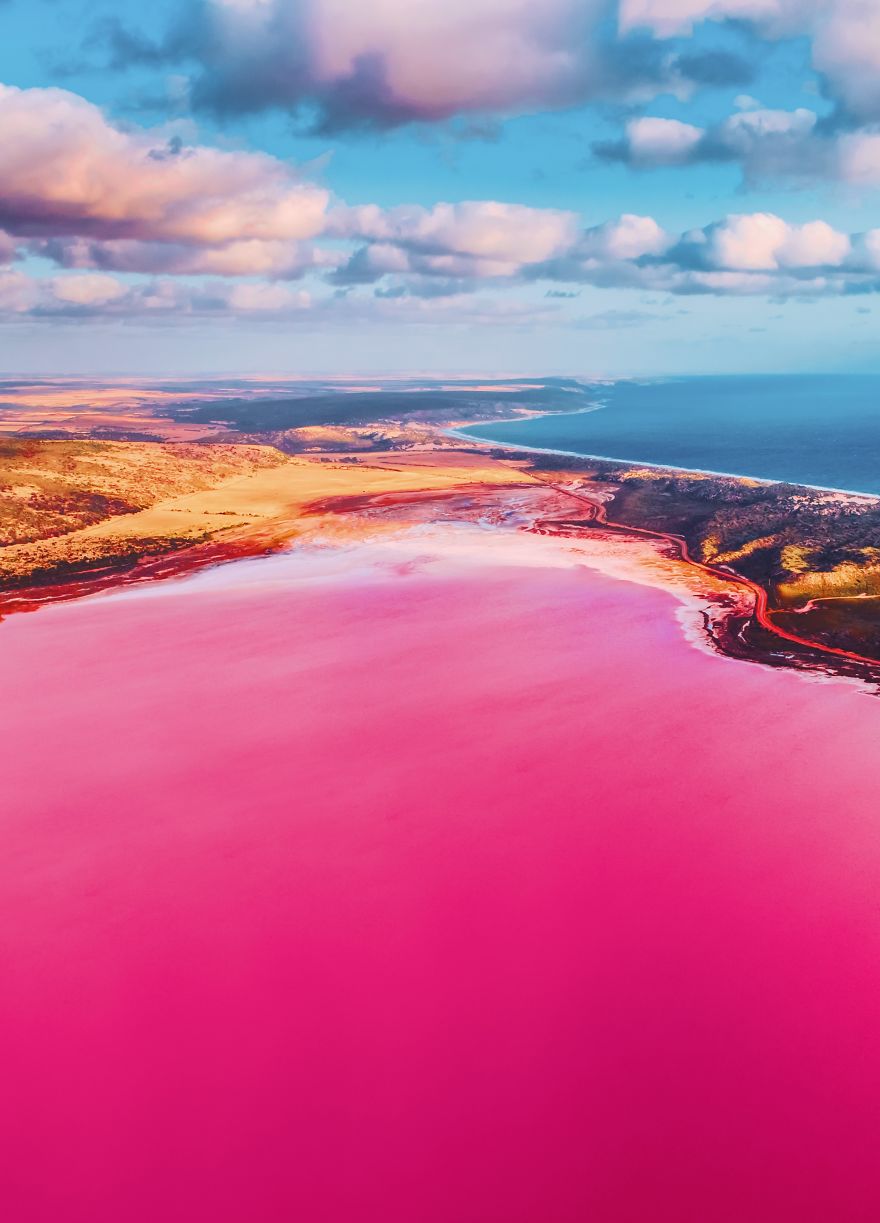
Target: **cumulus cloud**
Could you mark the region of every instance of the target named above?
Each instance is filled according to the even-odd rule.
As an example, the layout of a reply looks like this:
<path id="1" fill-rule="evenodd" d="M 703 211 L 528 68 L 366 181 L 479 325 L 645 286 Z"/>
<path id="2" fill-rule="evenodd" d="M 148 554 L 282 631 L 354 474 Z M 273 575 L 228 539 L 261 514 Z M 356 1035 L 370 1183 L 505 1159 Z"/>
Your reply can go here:
<path id="1" fill-rule="evenodd" d="M 805 108 L 788 111 L 756 107 L 738 112 L 718 124 L 705 128 L 670 119 L 638 118 L 627 123 L 623 140 L 597 143 L 593 148 L 600 158 L 628 163 L 636 167 L 684 165 L 710 161 L 739 161 L 748 179 L 765 176 L 782 177 L 789 175 L 807 176 L 830 170 L 835 146 L 833 141 L 816 135 L 817 115 Z"/>
<path id="2" fill-rule="evenodd" d="M 569 211 L 535 208 L 489 200 L 436 205 L 432 207 L 406 206 L 383 209 L 373 205 L 354 207 L 339 206 L 327 215 L 324 236 L 335 245 L 316 246 L 312 243 L 243 239 L 212 246 L 122 238 L 99 239 L 88 236 L 61 236 L 28 240 L 27 248 L 65 268 L 160 275 L 254 277 L 288 280 L 314 273 L 331 272 L 337 284 L 373 283 L 388 273 L 467 279 L 515 277 L 523 267 L 547 260 L 569 248 L 580 232 L 577 215 Z"/>
<path id="3" fill-rule="evenodd" d="M 875 0 L 620 0 L 620 30 L 625 33 L 642 29 L 662 38 L 687 35 L 701 22 L 735 20 L 751 23 L 765 38 L 778 39 L 802 35 L 811 38 L 814 67 L 825 76 L 830 92 L 848 114 L 861 121 L 880 120 L 880 8 Z"/>
<path id="4" fill-rule="evenodd" d="M 846 181 L 858 186 L 875 186 L 880 183 L 880 133 L 873 131 L 844 133 L 835 144 L 835 157 L 840 176 Z"/>
<path id="5" fill-rule="evenodd" d="M 577 217 L 573 212 L 492 201 L 466 201 L 457 204 L 439 203 L 430 208 L 405 206 L 383 210 L 373 206 L 339 209 L 331 219 L 331 231 L 343 236 L 388 242 L 427 254 L 452 253 L 472 257 L 525 263 L 547 258 L 570 242 L 577 230 Z"/>
<path id="6" fill-rule="evenodd" d="M 318 310 L 329 319 L 368 299 L 424 312 L 433 301 L 438 312 L 479 292 L 534 285 L 588 285 L 689 294 L 814 294 L 874 292 L 880 282 L 880 230 L 846 235 L 821 220 L 795 225 L 769 213 L 737 214 L 683 234 L 671 233 L 650 216 L 630 213 L 584 230 L 575 212 L 488 200 L 383 208 L 373 205 L 329 207 L 328 192 L 300 181 L 293 169 L 269 156 L 158 142 L 154 133 L 114 128 L 96 107 L 63 90 L 0 89 L 0 223 L 0 263 L 10 264 L 18 254 L 44 257 L 65 271 L 53 277 L 30 278 L 17 268 L 0 272 L 0 312 L 8 316 L 150 318 L 233 316 L 282 319 Z M 711 157 L 739 158 L 755 167 L 770 148 L 788 147 L 793 160 L 806 160 L 825 137 L 811 111 L 776 112 L 753 105 L 711 129 L 646 116 L 629 122 L 624 150 L 604 153 L 644 165 L 678 164 Z M 849 131 L 822 146 L 852 182 L 880 181 L 880 134 Z M 317 293 L 293 290 L 287 282 L 309 276 Z"/>
<path id="7" fill-rule="evenodd" d="M 51 282 L 51 288 L 55 298 L 60 301 L 82 306 L 103 305 L 125 296 L 127 290 L 125 285 L 111 276 L 98 274 L 67 277 L 56 277 Z"/>
<path id="8" fill-rule="evenodd" d="M 702 128 L 673 119 L 649 117 L 641 117 L 630 122 L 627 127 L 627 140 L 621 151 L 620 157 L 644 166 L 685 164 L 693 159 L 696 150 L 704 138 L 706 132 Z"/>
<path id="9" fill-rule="evenodd" d="M 311 295 L 301 290 L 295 291 L 281 284 L 260 282 L 249 283 L 193 284 L 161 278 L 128 283 L 104 274 L 73 274 L 44 278 L 32 277 L 16 271 L 0 273 L 0 314 L 22 318 L 58 318 L 72 321 L 98 319 L 173 321 L 185 318 L 243 316 L 289 318 L 308 310 L 312 303 Z"/>
<path id="10" fill-rule="evenodd" d="M 673 119 L 639 118 L 628 121 L 622 139 L 594 143 L 593 150 L 601 160 L 621 162 L 638 169 L 690 165 L 707 162 L 735 162 L 741 166 L 745 182 L 751 185 L 787 179 L 807 181 L 836 181 L 863 187 L 880 185 L 880 132 L 871 129 L 851 130 L 820 122 L 816 113 L 803 107 L 791 111 L 751 107 L 705 129 Z"/>
<path id="11" fill-rule="evenodd" d="M 579 47 L 591 45 L 589 36 L 603 8 L 603 0 L 548 0 L 539 7 L 524 0 L 449 0 L 440 6 L 431 0 L 377 0 L 369 5 L 353 5 L 347 0 L 192 0 L 179 24 L 166 41 L 165 54 L 198 60 L 202 70 L 194 81 L 192 103 L 218 112 L 255 111 L 271 107 L 294 109 L 309 103 L 320 108 L 324 128 L 366 125 L 389 126 L 412 119 L 433 120 L 464 112 L 505 111 L 533 103 L 570 104 L 582 89 L 585 67 Z"/>
<path id="12" fill-rule="evenodd" d="M 849 235 L 820 220 L 793 224 L 770 212 L 734 214 L 684 233 L 670 233 L 652 217 L 630 214 L 573 233 L 565 226 L 565 238 L 532 246 L 528 252 L 553 251 L 546 259 L 484 259 L 481 255 L 436 253 L 436 236 L 431 239 L 433 254 L 427 255 L 411 244 L 413 232 L 421 237 L 433 228 L 422 217 L 407 228 L 398 216 L 388 222 L 377 209 L 360 215 L 357 232 L 365 239 L 352 258 L 327 278 L 339 287 L 334 292 L 319 284 L 314 293 L 275 280 L 192 282 L 160 276 L 129 282 L 102 272 L 71 273 L 35 279 L 18 270 L 0 271 L 0 312 L 7 317 L 177 319 L 231 316 L 285 321 L 307 317 L 328 325 L 366 320 L 394 310 L 401 321 L 427 319 L 462 323 L 463 318 L 544 317 L 580 285 L 684 295 L 822 297 L 880 292 L 880 228 Z M 545 307 L 522 303 L 511 290 L 534 288 L 544 285 Z M 442 274 L 441 268 L 463 259 L 467 275 Z M 482 251 L 483 245 L 466 226 L 463 231 L 474 248 Z"/>
<path id="13" fill-rule="evenodd" d="M 722 221 L 684 236 L 677 250 L 677 257 L 684 265 L 691 261 L 696 265 L 709 269 L 739 272 L 754 272 L 807 269 L 839 268 L 845 261 L 851 250 L 850 239 L 821 220 L 793 226 L 772 213 L 761 213 L 733 215 Z"/>
<path id="14" fill-rule="evenodd" d="M 188 148 L 144 130 L 124 131 L 108 123 L 100 109 L 73 93 L 58 89 L 20 89 L 0 84 L 0 226 L 16 237 L 73 234 L 199 245 L 217 245 L 239 240 L 280 241 L 310 238 L 322 228 L 329 194 L 322 188 L 300 181 L 291 166 L 262 153 L 234 152 L 203 146 Z"/>
<path id="15" fill-rule="evenodd" d="M 584 232 L 575 249 L 581 257 L 602 262 L 614 262 L 637 261 L 649 256 L 658 256 L 667 250 L 673 241 L 669 234 L 651 217 L 632 214 L 624 214 L 619 218 L 588 229 Z"/>
<path id="16" fill-rule="evenodd" d="M 734 22 L 765 40 L 808 38 L 814 66 L 836 104 L 836 120 L 842 128 L 880 122 L 880 4 L 875 0 L 541 0 L 376 0 L 358 5 L 349 0 L 180 0 L 175 26 L 155 43 L 117 21 L 105 22 L 101 38 L 115 67 L 136 63 L 152 67 L 176 65 L 189 74 L 188 99 L 194 108 L 221 114 L 253 113 L 274 108 L 310 116 L 321 131 L 388 127 L 413 121 L 434 122 L 464 115 L 479 124 L 481 117 L 559 109 L 586 102 L 643 102 L 666 92 L 686 97 L 694 88 L 744 86 L 755 79 L 756 57 L 732 49 L 724 27 Z M 707 45 L 706 31 L 714 25 L 721 45 Z"/>
<path id="17" fill-rule="evenodd" d="M 440 203 L 431 208 L 408 206 L 384 210 L 374 206 L 338 209 L 331 217 L 329 233 L 369 244 L 356 250 L 346 265 L 334 277 L 340 283 L 368 283 L 390 272 L 461 278 L 511 277 L 525 266 L 550 259 L 570 247 L 579 230 L 576 214 L 556 209 L 540 209 L 491 201 L 470 201 L 454 204 Z"/>
<path id="18" fill-rule="evenodd" d="M 418 285 L 387 293 L 327 295 L 320 297 L 276 283 L 188 283 L 163 277 L 131 284 L 97 285 L 95 277 L 86 275 L 49 278 L 32 277 L 18 271 L 0 272 L 0 316 L 7 321 L 51 320 L 58 323 L 94 325 L 98 322 L 165 326 L 225 319 L 283 327 L 348 327 L 392 321 L 404 325 L 444 325 L 462 327 L 502 324 L 517 325 L 552 318 L 557 307 L 509 296 L 499 297 L 456 291 L 449 285 L 440 293 L 421 292 Z"/>
<path id="19" fill-rule="evenodd" d="M 703 227 L 675 236 L 666 233 L 649 217 L 627 217 L 586 231 L 576 246 L 561 258 L 530 270 L 533 277 L 610 287 L 661 290 L 677 294 L 760 295 L 820 295 L 880 291 L 880 229 L 853 236 L 839 232 L 822 220 L 794 225 L 771 213 L 735 214 Z M 644 234 L 644 242 L 620 242 L 620 234 Z"/>
<path id="20" fill-rule="evenodd" d="M 697 48 L 681 54 L 645 34 L 620 34 L 609 19 L 614 0 L 424 0 L 374 0 L 366 5 L 347 0 L 188 0 L 174 29 L 159 43 L 152 43 L 116 22 L 104 23 L 103 38 L 114 64 L 196 63 L 190 96 L 193 107 L 221 114 L 255 112 L 271 108 L 311 112 L 322 131 L 369 127 L 385 128 L 412 121 L 432 122 L 467 115 L 505 115 L 540 109 L 558 109 L 589 100 L 624 101 L 644 99 L 667 89 L 685 90 L 693 86 L 747 84 L 754 70 L 744 58 L 726 49 Z"/>
<path id="21" fill-rule="evenodd" d="M 0 270 L 0 315 L 11 316 L 24 314 L 33 308 L 38 298 L 38 282 L 18 270 Z"/>
<path id="22" fill-rule="evenodd" d="M 371 245 L 359 247 L 331 276 L 333 283 L 344 285 L 373 284 L 390 274 L 405 274 L 414 269 L 409 253 L 405 250 L 392 244 L 378 242 Z"/>
<path id="23" fill-rule="evenodd" d="M 815 16 L 819 9 L 818 0 L 621 0 L 619 21 L 622 29 L 649 28 L 662 37 L 691 33 L 696 25 L 703 21 L 737 19 L 761 24 L 777 35 L 799 29 L 808 16 Z M 823 0 L 832 4 L 835 0 Z"/>
<path id="24" fill-rule="evenodd" d="M 77 237 L 61 237 L 30 241 L 28 249 L 68 269 L 93 269 L 154 275 L 207 275 L 229 277 L 265 276 L 280 280 L 298 279 L 313 271 L 333 267 L 345 257 L 341 253 L 317 248 L 310 243 L 261 241 L 257 239 L 234 241 L 214 247 L 120 239 L 101 240 Z"/>

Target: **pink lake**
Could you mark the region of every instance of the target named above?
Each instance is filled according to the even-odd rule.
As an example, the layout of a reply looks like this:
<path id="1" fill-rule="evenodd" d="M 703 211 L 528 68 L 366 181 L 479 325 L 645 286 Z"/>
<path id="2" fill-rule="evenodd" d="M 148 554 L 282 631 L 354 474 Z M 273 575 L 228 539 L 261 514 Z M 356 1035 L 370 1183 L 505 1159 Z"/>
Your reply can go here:
<path id="1" fill-rule="evenodd" d="M 0 829 L 0 1029 L 4 1062 L 0 1133 L 0 1211 L 10 1223 L 591 1223 L 846 1223 L 880 1218 L 880 700 L 858 689 L 717 658 L 686 642 L 671 595 L 580 568 L 495 553 L 488 533 L 483 560 L 432 551 L 430 535 L 403 549 L 239 563 L 199 577 L 48 608 L 0 623 Z"/>

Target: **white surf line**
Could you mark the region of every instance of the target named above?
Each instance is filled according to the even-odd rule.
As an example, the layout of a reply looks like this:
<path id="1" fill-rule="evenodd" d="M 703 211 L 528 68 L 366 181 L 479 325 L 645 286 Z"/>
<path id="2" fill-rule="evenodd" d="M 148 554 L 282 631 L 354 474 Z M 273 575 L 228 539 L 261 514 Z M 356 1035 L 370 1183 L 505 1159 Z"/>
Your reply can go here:
<path id="1" fill-rule="evenodd" d="M 779 479 L 706 469 L 690 468 L 661 463 L 651 460 L 630 459 L 548 447 L 540 447 L 500 441 L 461 431 L 472 426 L 460 426 L 443 430 L 449 435 L 462 440 L 476 441 L 510 450 L 542 454 L 551 454 L 638 467 L 646 467 L 656 470 L 750 481 L 765 486 L 784 485 L 816 491 L 833 493 L 872 502 L 880 501 L 880 494 L 828 486 L 823 486 L 785 479 Z M 561 416 L 576 415 L 599 409 L 598 407 L 569 413 L 549 413 L 546 415 Z M 499 420 L 491 423 L 515 423 L 523 418 L 514 418 L 510 420 Z"/>

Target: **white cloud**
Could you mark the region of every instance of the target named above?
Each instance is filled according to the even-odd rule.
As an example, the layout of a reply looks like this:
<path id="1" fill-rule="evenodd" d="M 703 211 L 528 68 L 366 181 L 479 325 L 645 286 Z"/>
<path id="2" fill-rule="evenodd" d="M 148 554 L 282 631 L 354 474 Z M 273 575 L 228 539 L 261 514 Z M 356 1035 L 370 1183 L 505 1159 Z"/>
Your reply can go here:
<path id="1" fill-rule="evenodd" d="M 864 120 L 880 118 L 880 8 L 875 0 L 620 0 L 620 27 L 624 32 L 639 28 L 648 30 L 663 38 L 687 35 L 701 22 L 737 19 L 753 22 L 766 38 L 775 39 L 804 35 L 811 39 L 814 67 L 826 76 L 833 92 L 853 114 Z"/>
<path id="2" fill-rule="evenodd" d="M 803 107 L 792 110 L 757 108 L 738 111 L 719 123 L 705 129 L 671 119 L 641 118 L 628 122 L 623 140 L 597 143 L 593 149 L 601 159 L 618 161 L 640 168 L 689 165 L 706 162 L 736 162 L 742 167 L 743 177 L 748 185 L 787 180 L 837 182 L 864 187 L 880 185 L 880 131 L 869 128 L 858 130 L 821 129 L 816 112 Z"/>
<path id="3" fill-rule="evenodd" d="M 727 136 L 733 146 L 739 143 L 746 148 L 753 141 L 768 137 L 797 135 L 802 136 L 811 133 L 818 121 L 815 113 L 805 108 L 798 108 L 792 111 L 756 107 L 748 110 L 742 110 L 728 118 L 720 127 L 720 132 Z"/>
<path id="4" fill-rule="evenodd" d="M 179 0 L 179 20 L 156 45 L 140 36 L 110 38 L 115 64 L 147 51 L 151 60 L 194 71 L 187 94 L 195 108 L 222 114 L 251 113 L 267 109 L 302 110 L 320 130 L 386 128 L 409 122 L 441 122 L 457 116 L 509 115 L 564 108 L 589 100 L 640 102 L 660 93 L 713 84 L 713 70 L 728 84 L 750 80 L 749 66 L 737 55 L 711 53 L 711 64 L 697 52 L 683 58 L 618 34 L 610 18 L 613 0 L 382 0 Z"/>
<path id="5" fill-rule="evenodd" d="M 788 226 L 788 232 L 778 252 L 777 259 L 780 267 L 791 268 L 807 268 L 821 266 L 838 267 L 844 264 L 850 254 L 852 247 L 851 237 L 836 230 L 824 221 L 819 220 L 799 225 Z"/>
<path id="6" fill-rule="evenodd" d="M 20 271 L 14 270 L 0 270 L 0 314 L 9 315 L 23 314 L 30 310 L 36 303 L 38 296 L 38 286 L 37 282 Z"/>
<path id="7" fill-rule="evenodd" d="M 463 111 L 517 109 L 555 94 L 561 101 L 570 96 L 581 69 L 581 42 L 571 39 L 571 31 L 595 20 L 602 7 L 599 0 L 488 0 L 377 0 L 367 4 L 352 4 L 350 0 L 315 0 L 305 6 L 304 34 L 315 80 L 325 83 L 354 79 L 365 57 L 381 57 L 382 84 L 389 98 L 419 116 L 447 115 Z M 265 22 L 266 0 L 258 10 L 257 20 Z M 290 7 L 290 0 L 276 0 L 275 8 Z"/>
<path id="8" fill-rule="evenodd" d="M 490 201 L 467 201 L 455 204 L 439 203 L 430 208 L 403 206 L 385 210 L 370 206 L 339 210 L 331 220 L 331 232 L 337 235 L 385 242 L 429 255 L 459 255 L 476 259 L 491 259 L 518 264 L 537 262 L 551 257 L 569 244 L 577 233 L 577 215 L 571 212 Z"/>
<path id="9" fill-rule="evenodd" d="M 510 232 L 500 245 L 480 227 L 452 225 L 447 214 L 415 209 L 406 224 L 398 212 L 390 223 L 381 210 L 371 208 L 334 217 L 334 224 L 349 226 L 361 243 L 352 256 L 325 278 L 346 288 L 338 295 L 319 283 L 315 292 L 297 291 L 276 280 L 190 282 L 160 277 L 127 282 L 99 271 L 34 279 L 15 269 L 0 273 L 0 311 L 7 316 L 50 315 L 71 318 L 205 318 L 229 315 L 283 320 L 306 316 L 332 323 L 368 316 L 381 300 L 409 317 L 454 318 L 453 304 L 472 299 L 478 290 L 492 289 L 492 317 L 523 309 L 512 291 L 541 282 L 677 294 L 829 296 L 880 292 L 880 228 L 847 235 L 821 219 L 796 224 L 770 212 L 733 214 L 681 234 L 670 233 L 651 216 L 628 214 L 581 231 L 566 224 L 555 231 L 553 217 L 547 218 L 554 240 L 543 238 L 526 248 L 529 259 L 517 258 Z M 493 259 L 473 252 L 497 249 L 508 258 Z M 441 249 L 441 242 L 464 247 L 464 253 Z M 472 318 L 485 308 L 467 307 Z M 540 250 L 548 252 L 547 259 L 534 258 Z"/>
<path id="10" fill-rule="evenodd" d="M 328 194 L 324 189 L 301 182 L 292 167 L 266 154 L 226 151 L 204 146 L 184 148 L 160 133 L 143 130 L 124 131 L 109 124 L 98 108 L 77 95 L 60 89 L 20 89 L 0 84 L 0 221 L 10 233 L 22 235 L 86 234 L 106 238 L 123 238 L 204 245 L 246 240 L 274 241 L 309 238 L 323 227 Z"/>
<path id="11" fill-rule="evenodd" d="M 671 239 L 664 229 L 651 217 L 624 213 L 620 218 L 593 228 L 586 231 L 578 248 L 587 256 L 603 260 L 620 261 L 636 260 L 646 255 L 659 255 L 669 247 Z"/>
<path id="12" fill-rule="evenodd" d="M 712 231 L 709 239 L 710 259 L 715 266 L 730 270 L 772 270 L 778 267 L 778 252 L 788 237 L 789 228 L 782 219 L 772 214 L 759 213 L 750 215 L 732 216 Z"/>
<path id="13" fill-rule="evenodd" d="M 30 249 L 68 268 L 90 268 L 156 275 L 266 276 L 276 279 L 296 279 L 311 271 L 334 266 L 340 261 L 339 253 L 320 249 L 306 243 L 246 239 L 217 246 L 199 247 L 176 243 L 165 243 L 125 239 L 96 240 L 89 238 L 77 237 L 31 241 Z"/>
<path id="14" fill-rule="evenodd" d="M 677 294 L 822 295 L 880 291 L 880 231 L 860 236 L 845 235 L 820 219 L 802 224 L 789 223 L 772 213 L 735 214 L 673 238 L 651 218 L 625 218 L 586 231 L 582 240 L 566 255 L 532 273 L 563 282 L 592 284 L 601 287 L 664 291 Z M 621 234 L 643 235 L 643 240 L 620 241 Z"/>
<path id="15" fill-rule="evenodd" d="M 880 183 L 880 133 L 872 132 L 845 133 L 840 139 L 837 148 L 841 178 L 854 185 L 867 186 L 874 186 Z"/>
<path id="16" fill-rule="evenodd" d="M 685 163 L 705 133 L 702 128 L 673 119 L 643 117 L 628 122 L 626 132 L 633 163 L 641 165 L 671 165 Z"/>
<path id="17" fill-rule="evenodd" d="M 85 274 L 53 278 L 51 285 L 54 296 L 60 301 L 81 305 L 102 305 L 124 296 L 127 290 L 125 285 L 113 277 L 99 274 Z"/>
<path id="18" fill-rule="evenodd" d="M 620 28 L 625 31 L 640 28 L 649 29 L 663 37 L 690 34 L 696 25 L 707 20 L 737 19 L 758 22 L 778 33 L 800 27 L 801 21 L 819 9 L 816 0 L 621 0 L 619 12 Z"/>
<path id="19" fill-rule="evenodd" d="M 577 238 L 579 228 L 576 213 L 551 209 L 541 209 L 492 201 L 468 201 L 456 204 L 440 203 L 430 208 L 406 206 L 385 210 L 372 206 L 339 209 L 332 215 L 328 233 L 368 243 L 357 251 L 336 276 L 343 283 L 368 283 L 389 272 L 414 273 L 451 279 L 514 277 L 524 267 L 546 261 L 567 250 Z"/>

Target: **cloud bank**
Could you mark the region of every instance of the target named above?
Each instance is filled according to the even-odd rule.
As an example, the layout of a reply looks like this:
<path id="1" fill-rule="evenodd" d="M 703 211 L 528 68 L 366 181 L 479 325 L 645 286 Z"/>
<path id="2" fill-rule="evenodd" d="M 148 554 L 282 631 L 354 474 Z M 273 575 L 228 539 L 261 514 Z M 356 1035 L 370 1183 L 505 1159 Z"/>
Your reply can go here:
<path id="1" fill-rule="evenodd" d="M 91 234 L 104 239 L 118 238 L 212 246 L 242 238 L 273 241 L 309 238 L 322 228 L 329 194 L 318 186 L 300 182 L 294 169 L 263 153 L 233 152 L 202 146 L 190 148 L 146 130 L 124 131 L 108 123 L 100 109 L 72 92 L 53 88 L 22 89 L 0 84 L 0 227 L 15 235 Z"/>
<path id="2" fill-rule="evenodd" d="M 203 317 L 230 314 L 252 317 L 351 319 L 369 311 L 409 311 L 412 318 L 472 316 L 476 294 L 490 293 L 493 305 L 480 307 L 482 317 L 502 317 L 521 309 L 516 294 L 541 292 L 540 312 L 562 311 L 573 285 L 692 294 L 814 297 L 874 293 L 880 288 L 880 228 L 849 234 L 821 219 L 794 224 L 770 212 L 736 213 L 687 232 L 672 232 L 654 217 L 629 213 L 586 229 L 575 212 L 487 199 L 392 207 L 341 203 L 278 157 L 199 146 L 187 147 L 166 133 L 111 125 L 98 108 L 65 90 L 0 88 L 0 311 L 7 317 L 128 318 Z M 777 164 L 785 147 L 795 160 L 821 138 L 813 112 L 752 109 L 710 129 L 670 120 L 641 117 L 629 122 L 623 148 L 605 152 L 644 165 L 686 164 L 710 156 L 738 157 L 757 167 L 772 147 Z M 850 181 L 874 181 L 880 167 L 880 135 L 844 132 L 832 146 Z M 30 275 L 34 259 L 49 263 L 52 275 Z"/>
<path id="3" fill-rule="evenodd" d="M 292 290 L 280 275 L 267 279 L 215 278 L 193 285 L 186 277 L 156 276 L 131 282 L 104 271 L 70 272 L 50 277 L 30 277 L 13 266 L 0 274 L 0 310 L 7 315 L 153 318 L 234 314 L 273 318 L 319 312 L 327 322 L 350 320 L 354 313 L 386 309 L 378 304 L 394 302 L 399 310 L 410 308 L 416 319 L 433 303 L 449 299 L 448 321 L 456 321 L 450 307 L 482 292 L 492 292 L 494 313 L 517 309 L 516 292 L 544 285 L 544 297 L 558 304 L 573 296 L 571 286 L 658 292 L 679 296 L 704 295 L 812 298 L 880 292 L 880 228 L 848 235 L 821 219 L 795 224 L 768 212 L 734 214 L 681 234 L 667 231 L 653 217 L 630 214 L 581 230 L 570 215 L 549 212 L 542 236 L 516 245 L 526 221 L 515 209 L 507 229 L 474 228 L 474 216 L 504 215 L 505 205 L 476 201 L 468 205 L 441 205 L 435 210 L 404 210 L 414 218 L 405 225 L 396 209 L 389 216 L 374 208 L 347 210 L 329 221 L 333 227 L 351 223 L 351 211 L 358 217 L 359 243 L 337 267 L 313 269 L 311 289 Z"/>
<path id="4" fill-rule="evenodd" d="M 616 22 L 617 7 L 613 0 L 376 0 L 359 5 L 348 0 L 188 0 L 172 30 L 158 43 L 152 43 L 116 22 L 105 23 L 99 40 L 108 48 L 113 65 L 187 63 L 192 69 L 190 100 L 194 108 L 230 116 L 274 109 L 310 112 L 323 132 L 392 127 L 411 122 L 436 122 L 469 115 L 502 116 L 537 110 L 555 110 L 590 101 L 640 101 L 667 91 L 683 93 L 697 86 L 750 82 L 754 71 L 746 58 L 726 48 L 678 50 L 645 33 L 621 31 Z"/>
<path id="5" fill-rule="evenodd" d="M 137 62 L 154 66 L 176 62 L 190 65 L 192 106 L 222 114 L 252 113 L 267 109 L 312 110 L 322 131 L 392 126 L 413 121 L 436 122 L 458 115 L 502 115 L 563 108 L 589 101 L 642 101 L 663 92 L 686 93 L 694 87 L 744 85 L 755 75 L 752 59 L 725 41 L 730 22 L 766 41 L 807 38 L 814 66 L 843 118 L 858 126 L 880 120 L 880 7 L 875 0 L 541 0 L 375 0 L 360 5 L 348 0 L 183 0 L 175 25 L 156 43 L 114 21 L 104 24 L 101 36 L 115 67 Z M 706 45 L 706 29 L 722 40 L 719 46 Z"/>
<path id="6" fill-rule="evenodd" d="M 562 258 L 531 270 L 531 276 L 610 288 L 635 288 L 684 295 L 706 294 L 810 297 L 872 293 L 880 291 L 880 228 L 856 235 L 844 234 L 822 220 L 799 224 L 789 223 L 772 213 L 733 214 L 701 228 L 678 234 L 667 233 L 650 217 L 627 216 L 585 231 L 577 246 Z"/>
<path id="7" fill-rule="evenodd" d="M 869 129 L 849 130 L 821 122 L 815 112 L 804 107 L 789 111 L 757 107 L 739 112 L 708 128 L 666 118 L 640 117 L 628 121 L 621 140 L 597 142 L 592 148 L 600 160 L 624 163 L 637 169 L 719 162 L 734 162 L 741 165 L 745 182 L 750 185 L 782 180 L 835 181 L 866 188 L 880 184 L 880 132 Z"/>
<path id="8" fill-rule="evenodd" d="M 880 120 L 880 7 L 875 0 L 621 0 L 619 23 L 622 32 L 647 31 L 661 38 L 688 36 L 702 22 L 740 21 L 750 24 L 764 38 L 774 40 L 803 36 L 810 38 L 814 68 L 825 77 L 829 93 L 849 115 L 861 122 Z"/>

